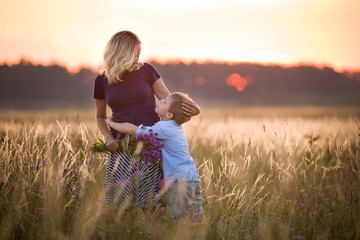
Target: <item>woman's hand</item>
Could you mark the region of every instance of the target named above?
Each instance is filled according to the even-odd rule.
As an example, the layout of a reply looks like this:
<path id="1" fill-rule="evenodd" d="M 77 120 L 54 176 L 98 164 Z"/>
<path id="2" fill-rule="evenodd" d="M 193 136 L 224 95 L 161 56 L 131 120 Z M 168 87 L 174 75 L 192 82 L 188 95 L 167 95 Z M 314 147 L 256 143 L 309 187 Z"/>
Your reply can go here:
<path id="1" fill-rule="evenodd" d="M 106 140 L 106 144 L 107 148 L 110 152 L 114 152 L 118 151 L 119 147 L 119 145 L 115 138 L 111 136 L 110 138 L 109 136 Z"/>
<path id="2" fill-rule="evenodd" d="M 200 112 L 200 107 L 195 103 L 187 101 L 183 101 L 182 106 L 183 111 L 185 115 L 192 117 L 198 115 Z"/>
<path id="3" fill-rule="evenodd" d="M 106 140 L 106 144 L 107 148 L 110 152 L 114 152 L 118 151 L 119 147 L 119 145 L 115 138 L 112 136 L 108 136 Z M 113 122 L 111 118 L 112 117 L 108 117 L 107 119 L 107 123 L 111 128 L 111 125 Z"/>

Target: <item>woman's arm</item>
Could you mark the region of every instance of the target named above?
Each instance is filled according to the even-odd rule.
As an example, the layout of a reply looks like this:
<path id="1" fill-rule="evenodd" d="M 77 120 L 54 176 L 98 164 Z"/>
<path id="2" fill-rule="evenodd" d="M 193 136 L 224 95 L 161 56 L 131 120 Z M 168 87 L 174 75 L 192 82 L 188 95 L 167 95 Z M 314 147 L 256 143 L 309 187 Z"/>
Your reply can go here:
<path id="1" fill-rule="evenodd" d="M 110 118 L 107 119 L 107 124 L 112 128 L 122 133 L 127 134 L 135 134 L 138 129 L 138 126 L 134 125 L 135 124 L 124 122 L 126 123 L 121 123 L 115 122 Z"/>
<path id="2" fill-rule="evenodd" d="M 170 92 L 165 85 L 162 79 L 163 78 L 160 78 L 154 82 L 152 86 L 154 92 L 156 97 L 160 100 L 162 99 L 166 99 L 171 93 Z"/>
<path id="3" fill-rule="evenodd" d="M 97 125 L 100 131 L 106 139 L 106 145 L 109 151 L 114 152 L 118 150 L 119 146 L 116 140 L 112 135 L 109 130 L 106 120 L 106 100 L 104 99 L 94 99 L 95 103 L 96 111 L 96 117 Z"/>
<path id="4" fill-rule="evenodd" d="M 163 78 L 160 78 L 154 82 L 152 86 L 154 92 L 156 97 L 160 100 L 160 99 L 164 99 L 168 97 L 171 93 L 170 92 L 165 85 L 162 79 Z M 188 102 L 187 101 L 183 103 L 183 110 L 185 114 L 191 117 L 198 115 L 200 112 L 200 108 L 196 103 Z"/>

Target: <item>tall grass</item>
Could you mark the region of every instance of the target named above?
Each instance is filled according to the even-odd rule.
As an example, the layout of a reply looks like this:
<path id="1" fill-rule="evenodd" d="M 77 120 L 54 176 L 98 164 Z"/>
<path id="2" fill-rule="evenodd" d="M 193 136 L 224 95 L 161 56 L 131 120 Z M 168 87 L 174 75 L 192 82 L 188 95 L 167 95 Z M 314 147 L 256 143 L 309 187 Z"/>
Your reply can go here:
<path id="1" fill-rule="evenodd" d="M 91 111 L 13 112 L 1 112 L 0 123 L 0 239 L 7 239 L 360 239 L 360 130 L 356 124 L 360 116 L 360 108 L 350 108 L 281 108 L 203 109 L 202 114 L 184 125 L 189 142 L 190 152 L 196 163 L 201 178 L 204 216 L 199 218 L 192 215 L 186 216 L 174 222 L 167 218 L 162 209 L 147 209 L 107 207 L 103 205 L 106 162 L 106 155 L 88 153 L 89 146 L 100 136 Z"/>

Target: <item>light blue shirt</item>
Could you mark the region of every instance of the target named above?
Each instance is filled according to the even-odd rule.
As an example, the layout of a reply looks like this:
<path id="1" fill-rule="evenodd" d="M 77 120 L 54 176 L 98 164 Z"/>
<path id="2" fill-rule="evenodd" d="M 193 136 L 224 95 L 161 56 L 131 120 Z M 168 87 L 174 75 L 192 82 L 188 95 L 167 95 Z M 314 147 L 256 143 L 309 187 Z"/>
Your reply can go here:
<path id="1" fill-rule="evenodd" d="M 186 137 L 183 127 L 178 125 L 174 120 L 169 120 L 167 121 L 160 121 L 156 123 L 152 127 L 144 126 L 140 125 L 136 133 L 138 135 L 144 133 L 150 134 L 149 130 L 152 129 L 154 133 L 158 134 L 157 139 L 165 146 L 161 149 L 162 157 L 162 164 L 164 175 L 165 181 L 172 183 L 176 180 L 181 181 L 195 181 L 200 182 L 195 163 L 189 153 L 188 143 Z"/>

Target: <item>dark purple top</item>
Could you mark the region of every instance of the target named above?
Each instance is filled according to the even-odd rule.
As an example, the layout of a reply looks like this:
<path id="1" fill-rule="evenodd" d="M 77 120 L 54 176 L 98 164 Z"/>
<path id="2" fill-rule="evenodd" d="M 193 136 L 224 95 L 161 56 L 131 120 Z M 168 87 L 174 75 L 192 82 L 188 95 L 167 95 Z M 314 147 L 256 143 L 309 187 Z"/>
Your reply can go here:
<path id="1" fill-rule="evenodd" d="M 105 99 L 111 109 L 113 114 L 112 117 L 113 121 L 118 122 L 128 122 L 137 125 L 142 124 L 146 126 L 151 126 L 160 120 L 155 111 L 155 101 L 154 92 L 152 88 L 152 84 L 161 77 L 153 66 L 145 62 L 140 69 L 132 72 L 127 72 L 122 78 L 123 82 L 114 83 L 109 85 L 105 74 L 99 75 L 95 78 L 94 91 L 93 97 L 96 99 Z M 110 131 L 114 137 L 120 139 L 126 136 L 111 128 Z"/>

